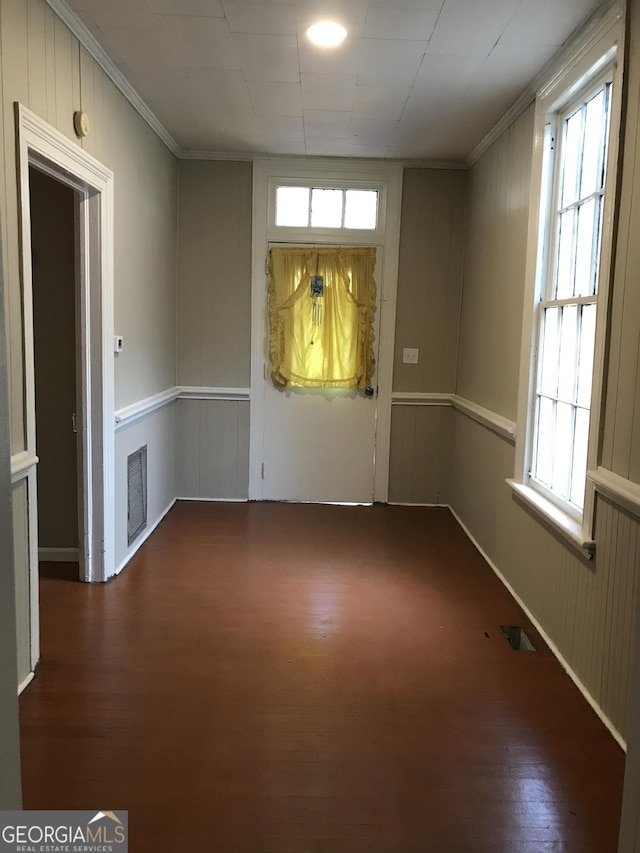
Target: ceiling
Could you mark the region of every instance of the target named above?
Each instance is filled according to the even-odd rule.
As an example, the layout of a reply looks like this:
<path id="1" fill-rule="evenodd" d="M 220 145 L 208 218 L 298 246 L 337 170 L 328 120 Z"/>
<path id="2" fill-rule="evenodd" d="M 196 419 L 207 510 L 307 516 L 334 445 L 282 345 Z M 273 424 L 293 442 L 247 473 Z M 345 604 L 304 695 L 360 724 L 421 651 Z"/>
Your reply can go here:
<path id="1" fill-rule="evenodd" d="M 464 161 L 576 28 L 599 6 L 598 0 L 276 0 L 57 0 L 72 9 L 184 153 L 304 155 Z M 311 46 L 305 34 L 310 23 L 331 17 L 349 29 L 345 43 L 332 51 Z"/>

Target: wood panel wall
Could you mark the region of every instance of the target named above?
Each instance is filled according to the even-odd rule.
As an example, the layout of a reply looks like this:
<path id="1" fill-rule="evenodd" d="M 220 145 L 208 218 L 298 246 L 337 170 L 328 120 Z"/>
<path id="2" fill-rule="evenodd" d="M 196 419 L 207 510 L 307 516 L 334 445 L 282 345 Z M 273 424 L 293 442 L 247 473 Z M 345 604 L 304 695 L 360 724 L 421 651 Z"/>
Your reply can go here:
<path id="1" fill-rule="evenodd" d="M 560 653 L 619 733 L 626 737 L 629 724 L 627 705 L 636 590 L 640 565 L 640 521 L 607 499 L 598 497 L 596 517 L 596 556 L 588 561 L 517 499 L 505 480 L 513 474 L 514 446 L 460 412 L 455 412 L 452 482 L 452 506 L 479 544 L 554 642 Z"/>
<path id="2" fill-rule="evenodd" d="M 179 401 L 175 401 L 117 430 L 115 446 L 115 463 L 117 473 L 115 503 L 126 511 L 117 513 L 115 537 L 116 548 L 115 563 L 118 570 L 123 567 L 139 544 L 138 539 L 128 546 L 127 521 L 127 457 L 142 446 L 147 445 L 147 510 L 148 522 L 143 535 L 147 535 L 172 505 L 178 492 L 179 436 Z"/>
<path id="3" fill-rule="evenodd" d="M 452 426 L 453 410 L 451 406 L 429 405 L 403 405 L 393 405 L 392 412 L 389 483 L 389 502 L 396 503 L 449 505 L 450 501 L 449 475 L 452 449 Z"/>
<path id="4" fill-rule="evenodd" d="M 609 500 L 598 497 L 596 511 L 596 557 L 589 562 L 547 526 L 542 519 L 517 500 L 504 480 L 514 473 L 514 446 L 456 411 L 452 461 L 452 506 L 476 540 L 533 614 L 590 695 L 624 738 L 629 730 L 627 704 L 635 602 L 640 566 L 640 521 Z M 533 133 L 533 108 L 528 109 L 491 147 L 471 169 L 457 393 L 509 418 L 516 417 L 527 229 L 527 213 Z M 626 446 L 626 460 L 619 470 L 627 475 L 633 470 L 631 437 L 628 430 L 636 398 L 637 346 L 616 329 L 616 324 L 637 325 L 640 305 L 629 293 L 637 277 L 630 250 L 619 258 L 613 295 L 612 314 L 614 321 L 610 344 L 610 376 L 619 392 L 618 404 L 609 397 L 605 433 L 611 459 L 614 445 L 609 410 L 624 420 L 627 439 L 618 431 L 617 453 Z M 631 126 L 637 127 L 637 107 L 629 103 Z M 629 165 L 624 162 L 623 187 Z"/>
<path id="5" fill-rule="evenodd" d="M 462 280 L 466 175 L 465 171 L 409 168 L 404 170 L 395 337 L 393 391 L 450 392 L 455 391 L 456 361 Z M 404 347 L 420 348 L 418 365 L 402 364 L 402 351 Z"/>
<path id="6" fill-rule="evenodd" d="M 640 159 L 640 17 L 636 3 L 630 5 L 629 30 L 629 59 L 625 73 L 628 81 L 627 92 L 626 128 L 623 122 L 624 137 L 621 142 L 622 164 L 617 242 L 615 247 L 610 318 L 610 343 L 605 395 L 605 412 L 602 451 L 602 465 L 620 475 L 640 484 L 640 288 L 637 283 L 640 267 Z"/>
<path id="7" fill-rule="evenodd" d="M 467 179 L 465 171 L 410 168 L 404 169 L 395 338 L 393 392 L 448 393 L 455 391 L 458 336 L 462 282 L 465 207 Z M 448 469 L 450 454 L 450 407 L 407 404 L 392 407 L 389 484 L 389 500 L 395 503 L 448 504 Z M 419 363 L 415 365 L 402 364 L 403 347 L 419 348 Z"/>
<path id="8" fill-rule="evenodd" d="M 497 140 L 470 171 L 464 270 L 464 285 L 460 326 L 460 341 L 458 357 L 457 393 L 511 420 L 516 420 L 527 229 L 533 143 L 533 106 L 531 106 Z"/>
<path id="9" fill-rule="evenodd" d="M 3 99 L 0 114 L 0 215 L 5 293 L 12 455 L 25 449 L 23 321 L 14 102 L 22 103 L 115 172 L 115 331 L 124 336 L 124 350 L 115 363 L 115 404 L 118 409 L 174 386 L 176 382 L 177 216 L 177 160 L 43 0 L 2 0 L 0 7 L 0 91 Z M 24 615 L 28 606 L 29 560 L 29 510 L 25 481 L 14 488 L 14 529 L 20 682 L 28 673 L 28 628 Z M 80 142 L 73 130 L 73 112 L 81 108 L 89 114 L 92 131 Z M 156 454 L 157 464 L 166 467 L 159 480 L 171 475 L 174 455 Z M 116 529 L 126 529 L 126 504 L 116 503 Z M 120 494 L 127 468 L 116 465 L 116 491 Z M 115 548 L 121 553 L 124 542 L 118 541 Z M 152 429 L 147 441 L 154 442 Z"/>
<path id="10" fill-rule="evenodd" d="M 178 368 L 179 384 L 191 386 L 236 387 L 247 388 L 250 384 L 252 184 L 252 167 L 249 162 L 181 161 L 179 183 L 179 233 Z"/>
<path id="11" fill-rule="evenodd" d="M 181 411 L 180 418 L 178 496 L 188 498 L 246 500 L 248 493 L 249 469 L 249 401 L 197 400 L 180 400 Z"/>

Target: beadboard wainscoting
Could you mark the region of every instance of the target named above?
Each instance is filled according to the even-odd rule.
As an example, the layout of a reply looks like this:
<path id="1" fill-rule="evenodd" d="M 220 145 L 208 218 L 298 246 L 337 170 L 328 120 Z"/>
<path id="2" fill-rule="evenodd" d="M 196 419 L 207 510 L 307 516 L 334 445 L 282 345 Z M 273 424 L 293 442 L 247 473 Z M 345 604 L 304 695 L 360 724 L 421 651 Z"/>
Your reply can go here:
<path id="1" fill-rule="evenodd" d="M 394 392 L 392 396 L 392 419 L 389 485 L 389 502 L 397 504 L 434 505 L 451 505 L 450 476 L 453 447 L 453 410 L 457 410 L 513 444 L 515 437 L 516 423 L 454 393 Z"/>
<path id="2" fill-rule="evenodd" d="M 249 420 L 250 406 L 248 388 L 244 399 L 240 395 L 241 391 L 236 395 L 214 395 L 201 388 L 199 394 L 192 393 L 181 397 L 178 457 L 179 461 L 178 494 L 180 499 L 217 500 L 247 500 L 249 476 Z"/>
<path id="3" fill-rule="evenodd" d="M 634 605 L 640 567 L 640 521 L 638 509 L 631 513 L 619 483 L 617 493 L 608 481 L 607 489 L 598 488 L 595 533 L 596 550 L 591 561 L 583 556 L 552 528 L 514 496 L 507 482 L 514 465 L 514 446 L 458 410 L 454 414 L 451 474 L 451 508 L 473 541 L 530 616 L 569 673 L 621 745 L 625 745 L 628 730 L 627 693 L 630 676 L 630 650 L 632 646 Z"/>
<path id="4" fill-rule="evenodd" d="M 129 407 L 129 415 L 122 409 L 116 412 L 115 455 L 116 466 L 115 489 L 115 532 L 116 574 L 121 571 L 175 502 L 177 491 L 178 463 L 179 405 L 175 396 L 167 394 L 162 404 L 158 404 L 158 395 L 148 399 L 146 410 L 143 401 L 136 407 Z M 127 460 L 129 455 L 143 446 L 147 446 L 147 523 L 135 540 L 129 544 L 127 523 L 128 509 L 128 472 Z"/>
<path id="5" fill-rule="evenodd" d="M 167 410 L 172 410 L 175 421 L 169 430 L 163 430 L 163 435 L 173 435 L 173 443 L 160 464 L 165 470 L 171 459 L 174 463 L 172 502 L 176 497 L 185 500 L 248 500 L 249 420 L 250 389 L 200 386 L 175 386 L 169 389 L 116 411 L 116 435 L 123 433 L 141 438 L 148 428 L 141 426 L 134 432 L 135 425 L 146 423 Z M 126 515 L 117 529 L 118 542 L 122 542 Z M 168 469 L 162 481 L 166 486 L 170 478 Z M 164 488 L 163 494 L 166 498 L 169 492 Z M 122 500 L 122 492 L 118 491 L 119 499 Z M 120 460 L 119 470 L 124 470 Z"/>

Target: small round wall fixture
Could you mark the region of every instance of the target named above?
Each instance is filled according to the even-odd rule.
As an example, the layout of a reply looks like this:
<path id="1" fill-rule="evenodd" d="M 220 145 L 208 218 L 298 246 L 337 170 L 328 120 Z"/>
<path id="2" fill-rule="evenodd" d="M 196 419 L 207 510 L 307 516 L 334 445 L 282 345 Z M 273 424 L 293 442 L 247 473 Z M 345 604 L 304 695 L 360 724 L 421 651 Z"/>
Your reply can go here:
<path id="1" fill-rule="evenodd" d="M 307 35 L 313 44 L 322 47 L 335 47 L 342 43 L 347 34 L 347 30 L 341 25 L 336 22 L 330 21 L 321 21 L 314 24 L 307 29 Z"/>
<path id="2" fill-rule="evenodd" d="M 90 123 L 88 115 L 82 111 L 75 111 L 73 117 L 73 124 L 76 135 L 81 138 L 88 136 L 90 129 Z"/>

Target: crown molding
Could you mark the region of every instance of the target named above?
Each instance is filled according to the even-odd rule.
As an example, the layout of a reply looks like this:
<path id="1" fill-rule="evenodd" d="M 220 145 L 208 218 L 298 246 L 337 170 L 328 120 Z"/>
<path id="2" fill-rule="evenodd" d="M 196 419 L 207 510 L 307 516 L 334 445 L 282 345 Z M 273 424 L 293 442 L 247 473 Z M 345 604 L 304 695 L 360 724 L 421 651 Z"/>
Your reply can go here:
<path id="1" fill-rule="evenodd" d="M 326 159 L 320 155 L 288 155 L 266 154 L 262 152 L 225 152 L 202 150 L 183 150 L 131 84 L 115 65 L 107 53 L 87 27 L 69 6 L 65 0 L 44 0 L 60 18 L 118 89 L 177 159 L 186 160 L 239 161 L 253 162 L 258 159 L 292 159 L 307 160 Z M 416 168 L 450 170 L 466 170 L 468 166 L 463 160 L 440 160 L 413 158 L 362 158 L 371 161 L 400 165 L 409 168 Z M 361 158 L 341 157 L 336 159 L 360 162 Z"/>
<path id="2" fill-rule="evenodd" d="M 45 0 L 48 4 L 103 70 L 118 89 L 171 152 L 178 158 L 182 155 L 180 147 L 130 83 L 118 69 L 105 51 L 90 31 L 71 9 L 64 0 Z"/>
<path id="3" fill-rule="evenodd" d="M 467 168 L 472 167 L 487 150 L 502 134 L 536 99 L 544 90 L 549 88 L 556 79 L 595 43 L 605 31 L 626 17 L 624 3 L 620 0 L 613 0 L 613 2 L 605 3 L 588 18 L 579 29 L 544 66 L 509 109 L 474 149 L 466 160 Z"/>

